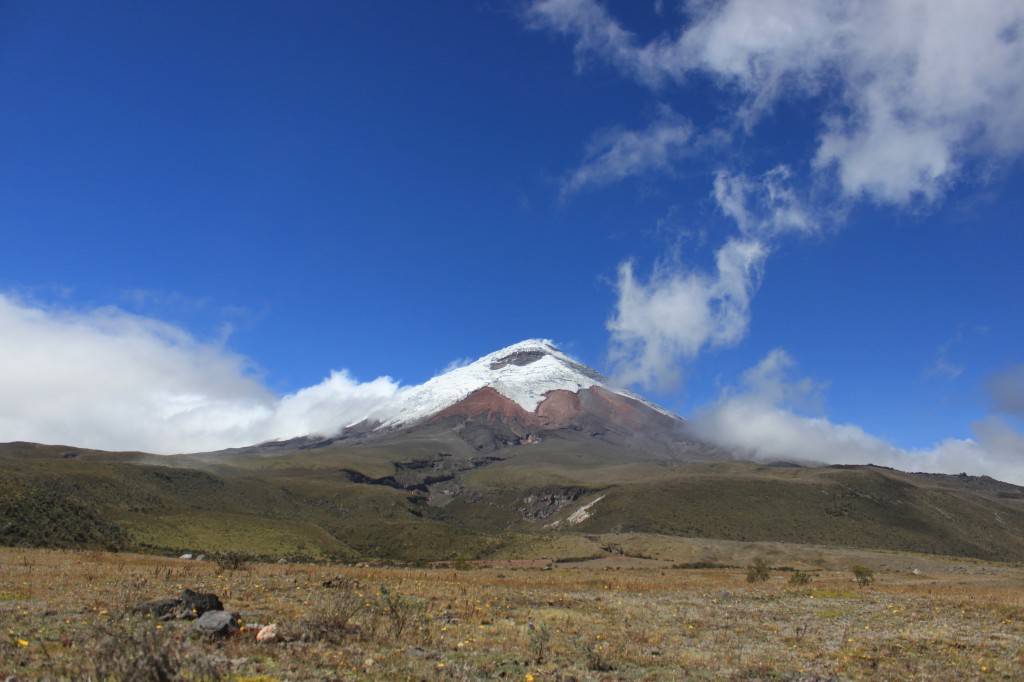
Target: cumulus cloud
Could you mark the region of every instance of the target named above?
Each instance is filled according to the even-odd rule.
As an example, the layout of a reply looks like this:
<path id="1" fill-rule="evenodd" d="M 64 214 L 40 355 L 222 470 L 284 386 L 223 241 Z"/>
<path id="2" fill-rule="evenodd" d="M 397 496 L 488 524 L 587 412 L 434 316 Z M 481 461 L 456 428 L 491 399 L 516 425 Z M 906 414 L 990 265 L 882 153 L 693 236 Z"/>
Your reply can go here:
<path id="1" fill-rule="evenodd" d="M 777 237 L 790 232 L 809 233 L 819 230 L 817 222 L 787 183 L 789 172 L 786 167 L 778 167 L 757 178 L 723 172 L 716 175 L 714 197 L 723 213 L 736 223 L 739 234 L 729 239 L 716 251 L 714 269 L 707 272 L 684 267 L 676 258 L 655 263 L 652 274 L 646 281 L 638 280 L 632 260 L 620 265 L 616 284 L 617 300 L 614 315 L 606 325 L 611 334 L 609 357 L 617 381 L 663 390 L 676 384 L 680 378 L 679 362 L 696 357 L 705 347 L 729 346 L 738 342 L 745 336 L 749 324 L 751 300 L 759 285 L 765 262 Z"/>
<path id="2" fill-rule="evenodd" d="M 795 364 L 786 352 L 777 348 L 744 375 L 742 386 L 737 390 L 726 390 L 718 400 L 694 415 L 690 425 L 697 434 L 745 456 L 767 459 L 798 459 L 812 462 L 884 465 L 907 471 L 983 474 L 1024 485 L 1024 437 L 998 416 L 990 416 L 973 424 L 974 439 L 948 439 L 929 449 L 911 450 L 898 447 L 865 431 L 859 426 L 835 423 L 813 412 L 821 408 L 818 396 L 824 387 L 809 379 L 790 380 L 789 376 Z"/>
<path id="3" fill-rule="evenodd" d="M 734 344 L 744 336 L 749 320 L 749 301 L 759 280 L 759 273 L 768 252 L 761 242 L 735 239 L 730 241 L 717 251 L 715 272 L 711 273 L 687 271 L 675 265 L 656 264 L 652 275 L 646 282 L 636 279 L 633 262 L 623 262 L 618 271 L 616 310 L 606 327 L 611 331 L 610 358 L 616 380 L 625 384 L 641 384 L 649 388 L 666 389 L 679 382 L 678 359 L 695 357 L 706 345 L 721 346 Z"/>
<path id="4" fill-rule="evenodd" d="M 662 107 L 658 118 L 645 129 L 638 131 L 618 129 L 603 132 L 595 136 L 588 145 L 583 163 L 563 181 L 561 190 L 563 197 L 586 188 L 608 185 L 626 178 L 654 172 L 670 172 L 674 161 L 685 149 L 692 134 L 692 126 L 687 120 L 679 116 L 666 107 Z"/>
<path id="5" fill-rule="evenodd" d="M 0 294 L 0 441 L 21 440 L 60 443 L 115 450 L 141 450 L 165 453 L 211 450 L 316 433 L 327 434 L 368 417 L 385 417 L 399 386 L 387 377 L 361 384 L 344 372 L 334 372 L 320 384 L 279 398 L 255 377 L 251 362 L 218 344 L 200 342 L 178 327 L 109 307 L 83 312 L 43 308 Z"/>
<path id="6" fill-rule="evenodd" d="M 1013 157 L 1024 150 L 1024 7 L 1016 0 L 993 0 L 983 3 L 877 0 L 853 3 L 837 0 L 727 0 L 715 3 L 690 0 L 678 31 L 644 43 L 617 22 L 596 0 L 536 0 L 527 11 L 531 25 L 573 36 L 578 67 L 596 58 L 616 66 L 623 74 L 657 90 L 668 83 L 683 84 L 690 73 L 709 74 L 726 91 L 738 94 L 737 120 L 749 130 L 783 97 L 822 98 L 819 144 L 812 163 L 821 173 L 833 173 L 845 195 L 901 205 L 920 197 L 928 201 L 938 198 L 967 161 L 976 156 Z"/>

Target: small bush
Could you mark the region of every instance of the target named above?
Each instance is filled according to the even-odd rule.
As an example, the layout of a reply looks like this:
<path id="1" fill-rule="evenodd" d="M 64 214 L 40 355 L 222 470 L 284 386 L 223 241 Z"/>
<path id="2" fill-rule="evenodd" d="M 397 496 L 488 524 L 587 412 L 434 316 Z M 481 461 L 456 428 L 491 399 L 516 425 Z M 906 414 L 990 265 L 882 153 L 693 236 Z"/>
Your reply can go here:
<path id="1" fill-rule="evenodd" d="M 254 559 L 253 555 L 246 552 L 236 551 L 230 551 L 223 553 L 217 553 L 214 557 L 217 563 L 218 570 L 222 572 L 240 570 L 248 568 Z"/>
<path id="2" fill-rule="evenodd" d="M 790 585 L 801 586 L 809 584 L 812 580 L 811 575 L 798 569 L 793 572 L 788 581 Z"/>
<path id="3" fill-rule="evenodd" d="M 380 600 L 383 608 L 383 612 L 391 637 L 397 642 L 404 632 L 425 625 L 425 604 L 420 600 L 405 596 L 397 592 L 390 591 L 383 584 L 380 588 Z"/>
<path id="4" fill-rule="evenodd" d="M 766 559 L 762 558 L 757 558 L 752 566 L 748 566 L 747 577 L 747 583 L 753 583 L 765 582 L 770 579 L 771 575 L 770 567 Z"/>
<path id="5" fill-rule="evenodd" d="M 314 601 L 309 614 L 298 626 L 301 638 L 310 641 L 325 641 L 339 644 L 351 630 L 351 621 L 364 607 L 364 598 L 357 580 L 351 579 L 337 579 L 328 580 L 324 585 L 330 589 Z"/>
<path id="6" fill-rule="evenodd" d="M 863 565 L 854 565 L 851 569 L 854 575 L 854 579 L 862 589 L 874 581 L 874 575 L 872 569 Z"/>

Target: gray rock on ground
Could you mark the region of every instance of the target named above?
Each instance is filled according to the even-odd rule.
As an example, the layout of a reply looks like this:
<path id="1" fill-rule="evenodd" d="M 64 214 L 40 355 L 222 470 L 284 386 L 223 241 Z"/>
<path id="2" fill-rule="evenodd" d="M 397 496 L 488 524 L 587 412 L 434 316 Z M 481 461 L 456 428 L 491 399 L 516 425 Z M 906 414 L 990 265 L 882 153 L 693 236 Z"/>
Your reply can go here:
<path id="1" fill-rule="evenodd" d="M 211 637 L 228 637 L 238 632 L 240 628 L 237 614 L 221 610 L 204 612 L 191 627 L 190 632 Z"/>

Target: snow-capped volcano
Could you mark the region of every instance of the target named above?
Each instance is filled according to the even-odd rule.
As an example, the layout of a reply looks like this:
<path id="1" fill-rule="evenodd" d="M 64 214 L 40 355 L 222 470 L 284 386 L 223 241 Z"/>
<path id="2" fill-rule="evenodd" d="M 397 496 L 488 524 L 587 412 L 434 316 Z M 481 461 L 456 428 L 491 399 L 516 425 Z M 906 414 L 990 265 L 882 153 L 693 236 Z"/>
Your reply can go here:
<path id="1" fill-rule="evenodd" d="M 606 377 L 569 357 L 547 340 L 528 340 L 507 347 L 399 393 L 388 417 L 383 422 L 364 422 L 348 428 L 338 437 L 343 440 L 366 442 L 426 442 L 440 433 L 451 434 L 470 446 L 473 452 L 490 452 L 520 445 L 534 445 L 552 439 L 564 443 L 600 443 L 626 452 L 676 459 L 708 456 L 686 432 L 684 420 L 629 391 L 617 388 Z"/>
<path id="2" fill-rule="evenodd" d="M 646 404 L 655 409 L 663 411 L 630 392 L 611 388 L 607 379 L 595 371 L 575 361 L 558 349 L 549 340 L 527 340 L 499 350 L 465 366 L 459 367 L 408 390 L 400 396 L 395 414 L 378 428 L 383 430 L 414 424 L 432 417 L 463 401 L 482 389 L 488 388 L 515 404 L 526 413 L 535 413 L 553 391 L 564 391 L 575 394 L 595 386 Z"/>
<path id="3" fill-rule="evenodd" d="M 428 462 L 431 480 L 440 475 L 437 471 L 478 466 L 481 453 L 495 453 L 497 459 L 515 455 L 521 446 L 558 458 L 566 452 L 584 452 L 631 461 L 640 459 L 677 462 L 729 457 L 726 453 L 701 442 L 688 432 L 684 419 L 614 384 L 599 373 L 566 355 L 547 340 L 528 340 L 506 347 L 416 386 L 400 389 L 382 410 L 329 436 L 314 434 L 290 440 L 253 446 L 261 450 L 305 449 L 332 446 L 361 446 L 386 447 L 388 453 L 402 452 L 413 458 L 402 467 Z"/>

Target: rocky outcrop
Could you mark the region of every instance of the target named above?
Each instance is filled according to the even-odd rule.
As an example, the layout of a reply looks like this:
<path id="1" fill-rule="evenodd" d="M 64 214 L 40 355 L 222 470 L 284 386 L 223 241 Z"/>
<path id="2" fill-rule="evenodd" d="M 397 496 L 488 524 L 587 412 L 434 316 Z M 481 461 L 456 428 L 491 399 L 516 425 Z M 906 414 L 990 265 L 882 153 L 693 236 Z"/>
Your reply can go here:
<path id="1" fill-rule="evenodd" d="M 580 487 L 569 487 L 549 486 L 544 488 L 532 490 L 518 500 L 514 508 L 518 512 L 527 520 L 544 520 L 569 505 L 573 503 L 588 491 Z"/>
<path id="2" fill-rule="evenodd" d="M 209 593 L 201 593 L 185 588 L 180 596 L 154 600 L 141 603 L 134 606 L 131 611 L 137 614 L 150 616 L 161 620 L 184 619 L 195 619 L 210 611 L 219 611 L 225 609 L 217 594 Z"/>

